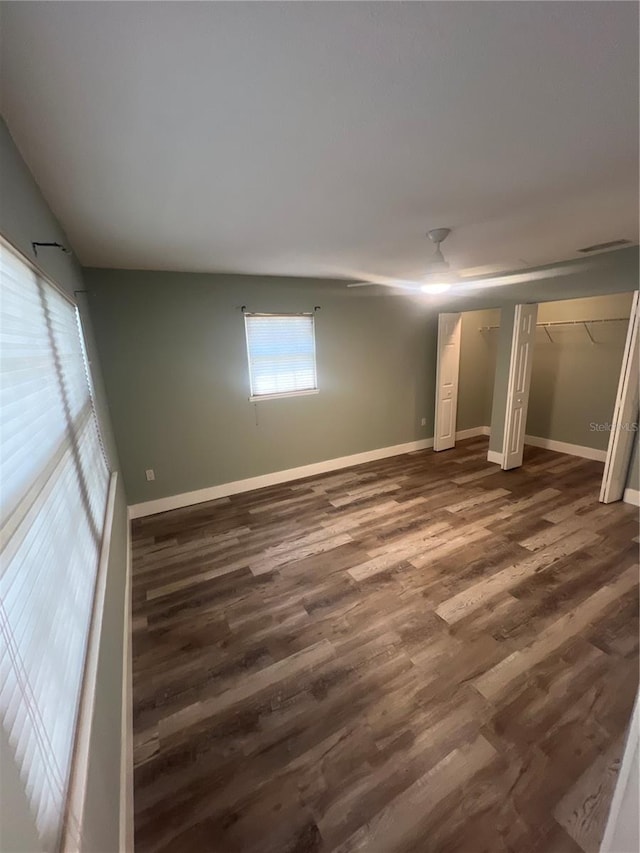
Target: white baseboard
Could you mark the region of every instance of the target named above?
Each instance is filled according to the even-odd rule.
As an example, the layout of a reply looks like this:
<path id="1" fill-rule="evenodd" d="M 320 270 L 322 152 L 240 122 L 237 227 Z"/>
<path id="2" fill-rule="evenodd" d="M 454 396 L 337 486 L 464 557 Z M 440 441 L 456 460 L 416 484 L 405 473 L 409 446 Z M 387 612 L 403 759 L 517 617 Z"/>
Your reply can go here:
<path id="1" fill-rule="evenodd" d="M 226 483 L 194 491 L 136 504 L 129 506 L 130 517 L 134 519 L 225 497 L 244 492 L 276 485 L 381 459 L 433 447 L 433 438 L 429 438 L 319 462 L 236 481 Z"/>
<path id="2" fill-rule="evenodd" d="M 258 476 L 197 490 L 196 491 L 131 505 L 129 511 L 129 518 L 144 518 L 145 516 L 215 500 L 266 487 L 327 473 L 356 465 L 361 465 L 391 456 L 398 456 L 418 450 L 426 450 L 433 446 L 433 438 L 422 438 L 417 441 L 409 441 L 404 444 L 395 444 L 390 447 L 382 447 L 349 456 L 341 456 L 336 459 L 328 459 L 323 462 L 314 462 L 310 464 Z M 456 431 L 456 441 L 462 441 L 466 438 L 474 438 L 479 435 L 489 435 L 489 426 L 481 426 Z"/>
<path id="3" fill-rule="evenodd" d="M 129 506 L 130 519 L 134 519 L 189 506 L 244 492 L 276 485 L 381 459 L 433 447 L 433 437 L 333 459 L 209 487 L 202 489 L 136 504 Z M 606 451 L 535 436 L 525 435 L 525 444 L 580 457 L 605 462 Z M 457 431 L 455 436 L 458 441 L 482 435 L 490 436 L 490 427 L 485 425 Z M 487 458 L 489 462 L 501 465 L 503 457 L 501 452 L 489 450 Z M 628 489 L 629 495 L 624 501 L 635 503 L 638 499 Z"/>
<path id="4" fill-rule="evenodd" d="M 133 777 L 133 713 L 131 627 L 131 602 L 132 590 L 131 567 L 131 534 L 130 515 L 128 514 L 126 548 L 127 552 L 123 640 L 123 655 L 121 739 L 120 787 L 119 853 L 133 853 L 134 847 Z"/>
<path id="5" fill-rule="evenodd" d="M 640 491 L 635 489 L 626 488 L 624 492 L 623 499 L 624 502 L 631 504 L 635 506 L 640 506 Z"/>
<path id="6" fill-rule="evenodd" d="M 456 432 L 456 441 L 462 440 L 478 436 L 490 436 L 490 426 L 479 426 Z"/>
<path id="7" fill-rule="evenodd" d="M 232 495 L 280 484 L 377 460 L 433 447 L 433 437 L 332 459 L 236 481 L 226 483 L 198 490 L 136 504 L 129 506 L 130 519 L 135 519 Z M 456 441 L 489 434 L 489 426 L 480 426 L 456 432 Z"/>
<path id="8" fill-rule="evenodd" d="M 386 447 L 267 474 L 222 484 L 194 491 L 140 503 L 129 506 L 130 519 L 135 519 L 212 500 L 312 476 L 414 451 L 433 447 L 433 437 L 397 445 Z M 489 426 L 479 426 L 455 432 L 457 441 L 482 435 L 487 436 L 490 432 Z"/>
<path id="9" fill-rule="evenodd" d="M 542 448 L 557 452 L 589 459 L 604 462 L 606 458 L 606 451 L 602 450 L 598 450 L 584 446 L 549 439 L 535 436 L 525 435 L 525 444 Z M 501 452 L 489 450 L 487 460 L 491 463 L 502 464 L 503 455 Z M 489 428 L 484 428 L 488 431 L 484 434 L 490 434 Z"/>
<path id="10" fill-rule="evenodd" d="M 606 459 L 606 450 L 598 450 L 593 448 L 529 435 L 525 435 L 525 444 L 542 448 L 565 454 L 577 456 L 597 461 L 604 462 Z"/>

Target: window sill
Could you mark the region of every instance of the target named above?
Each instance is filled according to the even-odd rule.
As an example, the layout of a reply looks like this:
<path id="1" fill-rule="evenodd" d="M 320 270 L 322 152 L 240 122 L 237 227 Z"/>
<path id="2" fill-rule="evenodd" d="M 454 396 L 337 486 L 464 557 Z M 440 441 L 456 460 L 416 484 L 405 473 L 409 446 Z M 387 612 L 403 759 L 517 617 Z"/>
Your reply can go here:
<path id="1" fill-rule="evenodd" d="M 250 402 L 257 402 L 267 400 L 286 398 L 304 396 L 319 394 L 319 389 L 310 389 L 308 390 L 294 391 L 288 392 L 269 394 L 251 396 L 248 398 Z"/>
<path id="2" fill-rule="evenodd" d="M 75 734 L 75 742 L 72 758 L 61 849 L 65 853 L 78 850 L 82 834 L 89 775 L 90 752 L 94 718 L 100 649 L 106 596 L 107 576 L 114 520 L 118 472 L 111 472 L 105 513 L 104 532 L 100 548 L 91 618 Z"/>

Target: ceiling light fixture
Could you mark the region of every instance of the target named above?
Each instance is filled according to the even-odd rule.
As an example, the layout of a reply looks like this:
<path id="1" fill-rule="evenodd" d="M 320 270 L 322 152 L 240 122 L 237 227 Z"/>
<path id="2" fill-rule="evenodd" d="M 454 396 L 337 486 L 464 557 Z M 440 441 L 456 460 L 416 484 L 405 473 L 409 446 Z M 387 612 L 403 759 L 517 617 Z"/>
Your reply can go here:
<path id="1" fill-rule="evenodd" d="M 420 287 L 421 291 L 427 294 L 435 295 L 439 294 L 444 293 L 451 289 L 452 285 L 448 283 L 442 282 L 440 283 L 424 284 Z"/>
<path id="2" fill-rule="evenodd" d="M 451 267 L 442 254 L 441 245 L 450 233 L 449 228 L 437 228 L 428 232 L 427 236 L 435 246 L 435 251 L 424 275 L 419 279 L 410 280 L 377 275 L 370 275 L 349 271 L 349 276 L 361 279 L 347 283 L 347 287 L 359 287 L 375 285 L 403 290 L 407 292 L 422 293 L 433 296 L 451 291 L 459 295 L 483 289 L 525 283 L 529 284 L 535 281 L 575 274 L 589 267 L 585 265 L 562 265 L 540 269 L 529 269 L 519 272 L 506 272 L 495 275 L 462 275 Z M 603 250 L 606 246 L 612 247 L 611 243 L 587 247 L 581 251 Z"/>

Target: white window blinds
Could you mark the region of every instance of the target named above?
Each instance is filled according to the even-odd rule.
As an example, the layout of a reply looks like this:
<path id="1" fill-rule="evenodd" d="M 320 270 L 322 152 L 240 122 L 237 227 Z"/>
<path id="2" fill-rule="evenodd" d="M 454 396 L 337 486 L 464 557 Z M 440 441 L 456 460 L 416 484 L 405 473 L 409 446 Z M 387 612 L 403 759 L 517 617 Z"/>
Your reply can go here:
<path id="1" fill-rule="evenodd" d="M 0 714 L 44 848 L 56 849 L 64 818 L 100 549 L 103 532 L 109 476 L 94 410 L 76 307 L 3 240 L 0 246 L 0 641 Z"/>
<path id="2" fill-rule="evenodd" d="M 309 393 L 317 390 L 314 326 L 314 315 L 245 314 L 245 322 L 250 379 L 251 399 L 292 395 L 298 393 Z"/>

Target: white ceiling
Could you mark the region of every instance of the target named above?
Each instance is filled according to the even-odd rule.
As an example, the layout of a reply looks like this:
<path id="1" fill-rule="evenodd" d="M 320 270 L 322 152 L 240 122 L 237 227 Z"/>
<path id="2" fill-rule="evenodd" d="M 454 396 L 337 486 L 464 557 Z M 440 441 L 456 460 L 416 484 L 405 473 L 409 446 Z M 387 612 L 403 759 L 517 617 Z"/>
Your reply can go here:
<path id="1" fill-rule="evenodd" d="M 83 264 L 95 266 L 343 277 L 361 272 L 416 277 L 432 251 L 424 232 L 438 225 L 454 227 L 444 251 L 458 268 L 511 268 L 575 257 L 578 247 L 617 238 L 638 239 L 638 8 L 636 3 L 583 2 L 411 3 L 125 3 L 7 2 L 3 4 L 3 112 L 13 136 Z"/>

